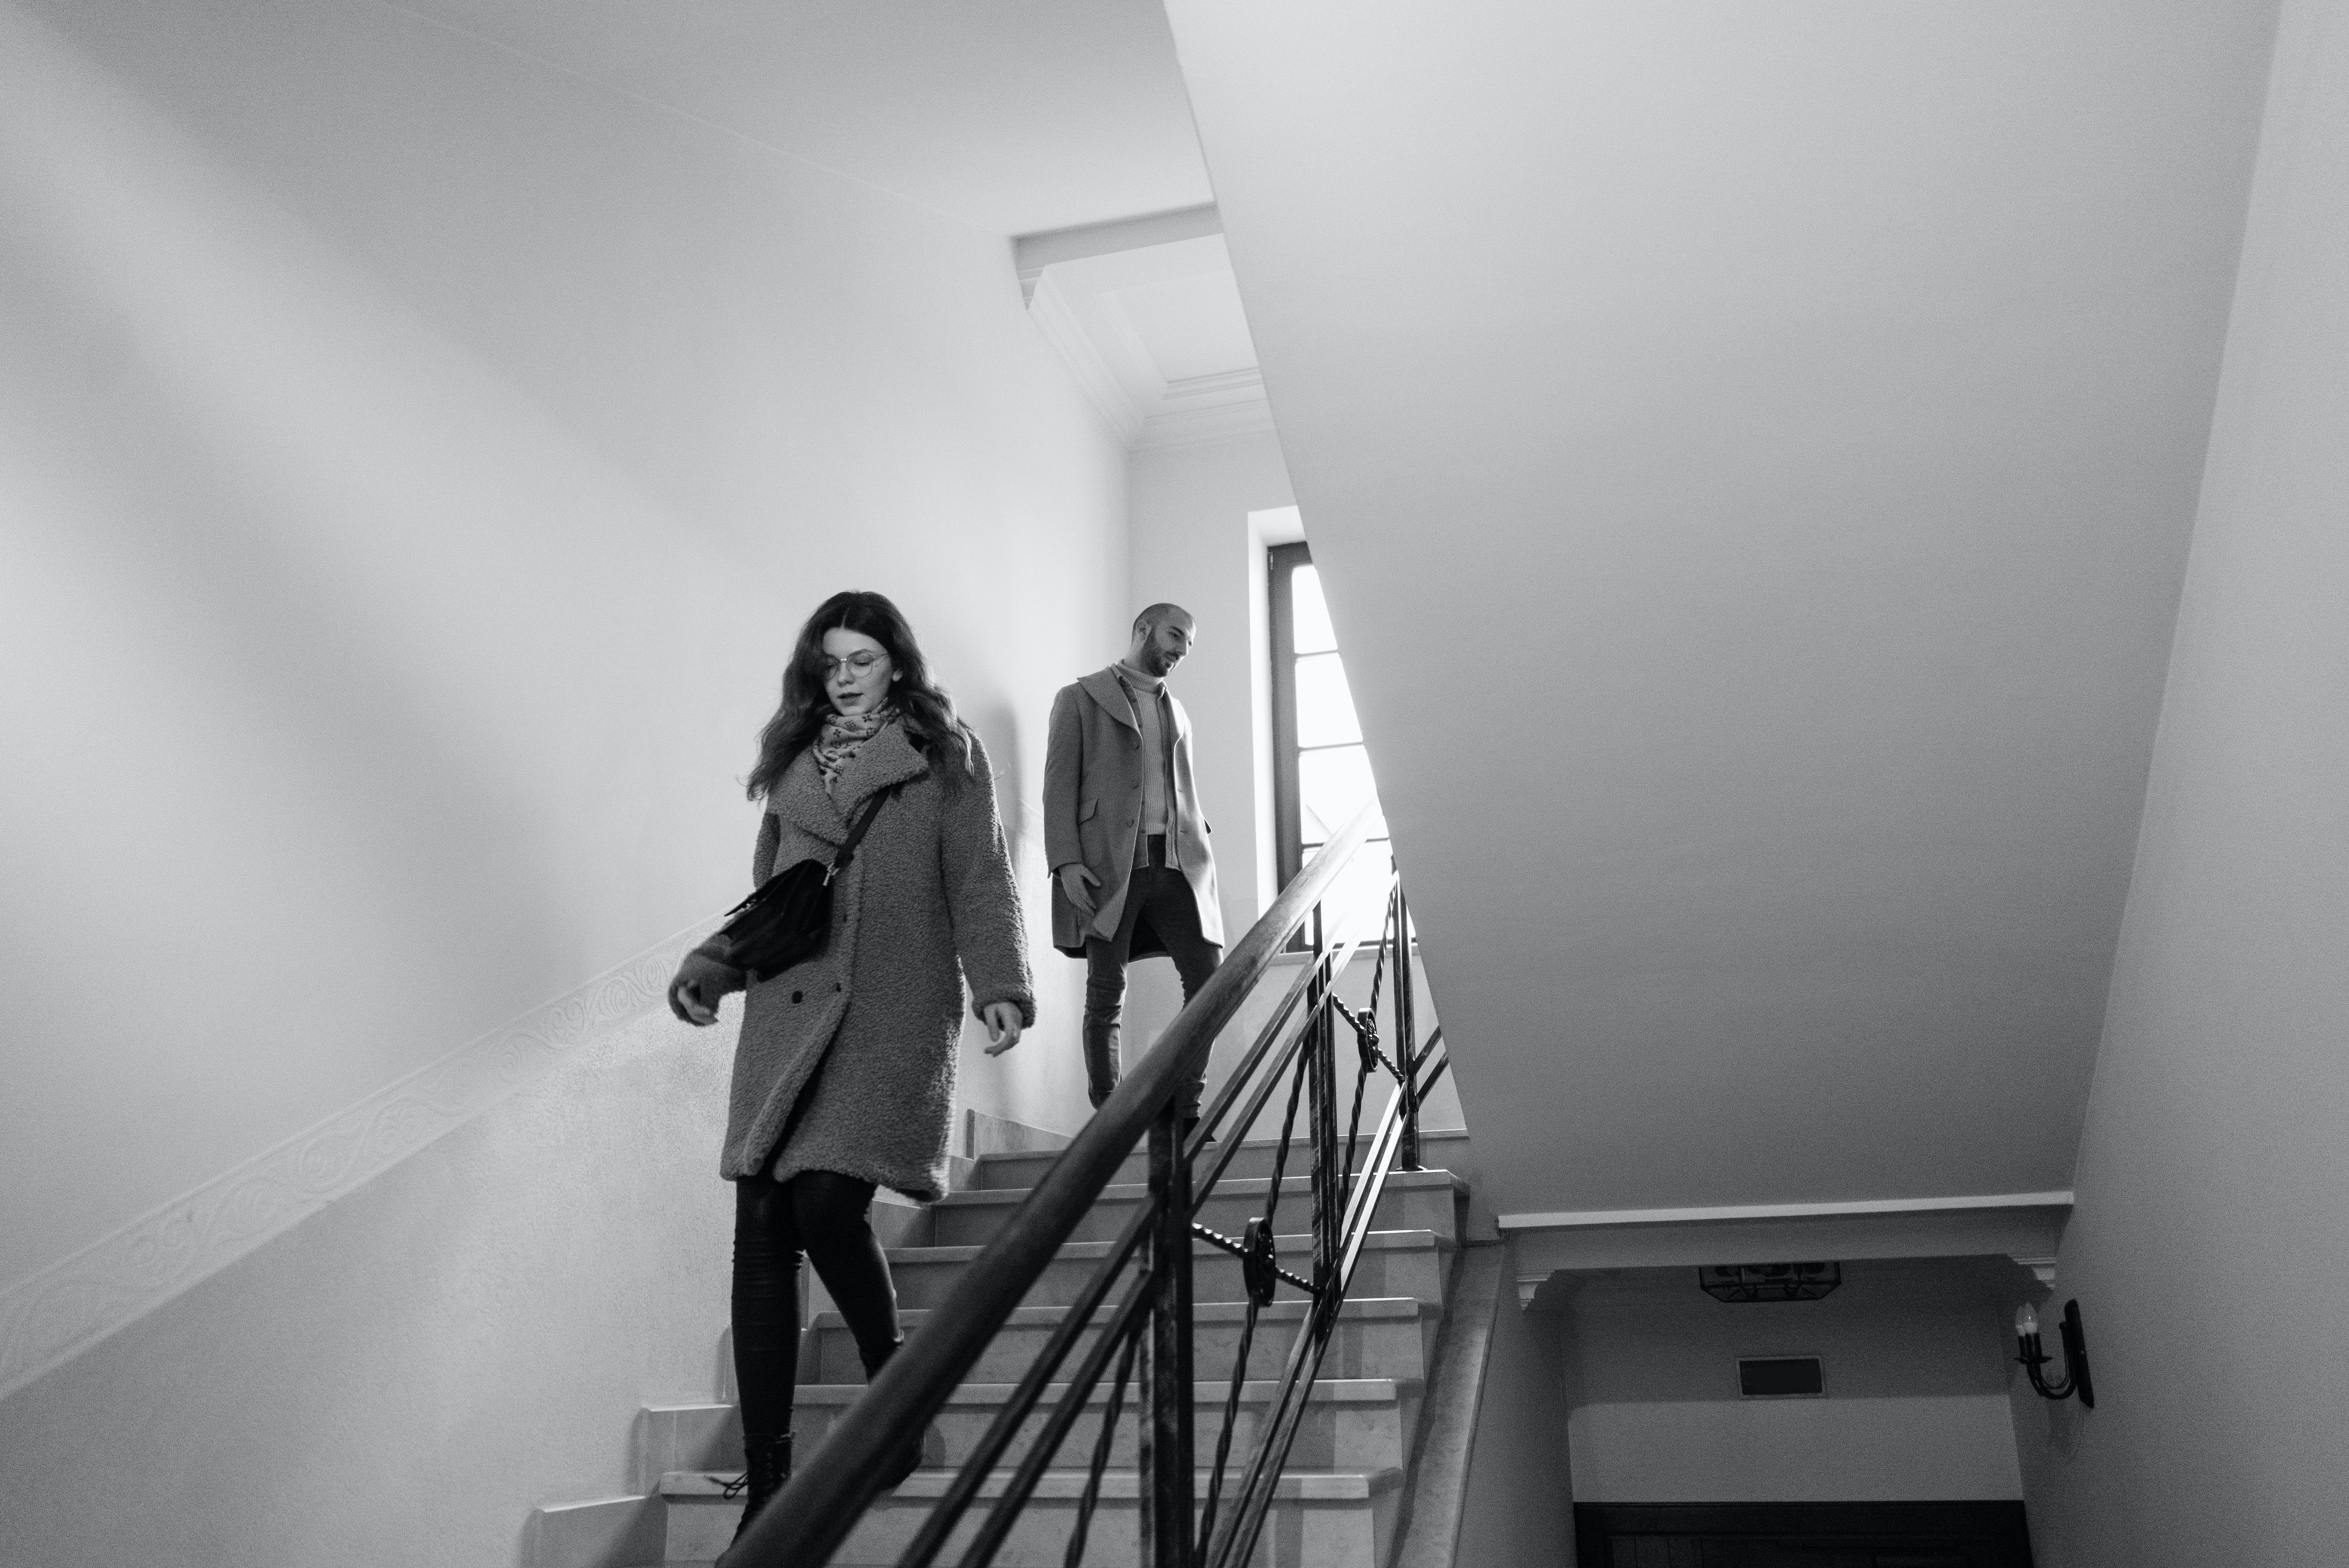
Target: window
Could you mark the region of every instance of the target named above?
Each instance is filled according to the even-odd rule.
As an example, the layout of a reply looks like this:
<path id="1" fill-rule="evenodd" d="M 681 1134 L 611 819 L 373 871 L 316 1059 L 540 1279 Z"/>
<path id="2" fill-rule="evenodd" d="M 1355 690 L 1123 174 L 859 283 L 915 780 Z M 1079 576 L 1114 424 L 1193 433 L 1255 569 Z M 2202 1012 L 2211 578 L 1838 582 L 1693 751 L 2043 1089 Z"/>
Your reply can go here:
<path id="1" fill-rule="evenodd" d="M 1374 781 L 1321 585 L 1306 544 L 1274 545 L 1268 552 L 1278 870 L 1284 887 L 1319 848 L 1376 796 Z M 1375 896 L 1392 868 L 1383 816 L 1373 820 L 1370 841 L 1333 893 L 1332 910 L 1351 910 L 1358 896 Z"/>

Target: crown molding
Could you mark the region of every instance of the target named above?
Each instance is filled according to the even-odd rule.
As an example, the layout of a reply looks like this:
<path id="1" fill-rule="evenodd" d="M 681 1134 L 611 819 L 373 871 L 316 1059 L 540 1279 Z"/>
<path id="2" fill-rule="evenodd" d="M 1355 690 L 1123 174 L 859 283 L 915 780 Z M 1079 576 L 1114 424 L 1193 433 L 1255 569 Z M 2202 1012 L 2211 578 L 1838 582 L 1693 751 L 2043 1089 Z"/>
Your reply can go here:
<path id="1" fill-rule="evenodd" d="M 1845 1260 L 2002 1254 L 2040 1257 L 2055 1253 L 2074 1202 L 2071 1191 L 1847 1202 L 1501 1214 L 1496 1224 L 1518 1246 L 1520 1268 L 1529 1274 L 1570 1270 L 1795 1262 L 1829 1257 Z"/>
<path id="2" fill-rule="evenodd" d="M 1167 382 L 1157 407 L 1149 413 L 1134 443 L 1137 450 L 1162 449 L 1273 434 L 1275 428 L 1260 370 L 1251 367 Z"/>
<path id="3" fill-rule="evenodd" d="M 1145 413 L 1097 347 L 1093 338 L 1052 276 L 1042 275 L 1034 283 L 1029 302 L 1029 315 L 1071 372 L 1081 393 L 1122 445 L 1131 446 L 1143 428 Z"/>
<path id="4" fill-rule="evenodd" d="M 1014 264 L 1022 288 L 1023 301 L 1030 302 L 1047 266 L 1222 234 L 1219 209 L 1210 204 L 1015 237 L 1012 242 Z"/>
<path id="5" fill-rule="evenodd" d="M 2056 1279 L 2058 1256 L 2052 1252 L 2041 1253 L 2017 1253 L 2010 1255 L 2015 1264 L 2029 1271 L 2042 1286 L 2052 1288 Z"/>
<path id="6" fill-rule="evenodd" d="M 1968 1196 L 1940 1196 L 1888 1200 L 1500 1214 L 1495 1222 L 1503 1232 L 1584 1229 L 1626 1225 L 1703 1224 L 1729 1222 L 1898 1214 L 2023 1208 L 2071 1208 L 2075 1197 L 2069 1190 Z"/>
<path id="7" fill-rule="evenodd" d="M 489 1033 L 0 1293 L 0 1399 L 94 1346 L 487 1109 L 544 1073 L 560 1056 L 665 1004 L 667 984 L 682 955 L 709 927 L 704 922 Z"/>

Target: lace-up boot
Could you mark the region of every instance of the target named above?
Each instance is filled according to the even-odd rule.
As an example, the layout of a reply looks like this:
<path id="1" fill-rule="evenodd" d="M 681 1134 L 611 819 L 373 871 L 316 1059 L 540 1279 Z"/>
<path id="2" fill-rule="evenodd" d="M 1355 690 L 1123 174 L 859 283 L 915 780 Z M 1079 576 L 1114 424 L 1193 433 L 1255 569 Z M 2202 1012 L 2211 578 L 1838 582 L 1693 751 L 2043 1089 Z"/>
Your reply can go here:
<path id="1" fill-rule="evenodd" d="M 746 1467 L 743 1476 L 723 1487 L 725 1496 L 743 1496 L 745 1507 L 733 1540 L 738 1542 L 754 1517 L 781 1491 L 792 1473 L 794 1435 L 787 1432 L 779 1437 L 745 1438 Z"/>

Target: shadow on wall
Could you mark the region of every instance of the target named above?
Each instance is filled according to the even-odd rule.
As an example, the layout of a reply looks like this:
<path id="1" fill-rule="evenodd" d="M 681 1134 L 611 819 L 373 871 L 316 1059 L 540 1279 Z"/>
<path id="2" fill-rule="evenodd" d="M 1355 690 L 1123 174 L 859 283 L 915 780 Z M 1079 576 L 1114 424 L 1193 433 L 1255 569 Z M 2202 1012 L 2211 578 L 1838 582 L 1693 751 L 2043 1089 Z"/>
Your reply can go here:
<path id="1" fill-rule="evenodd" d="M 995 775 L 994 783 L 999 809 L 1008 838 L 1010 860 L 1016 871 L 1022 865 L 1023 844 L 1030 832 L 1028 800 L 1019 720 L 1016 711 L 1006 702 L 985 700 L 959 711 L 978 734 L 987 751 Z M 1033 895 L 1035 890 L 1022 886 L 1022 895 Z"/>

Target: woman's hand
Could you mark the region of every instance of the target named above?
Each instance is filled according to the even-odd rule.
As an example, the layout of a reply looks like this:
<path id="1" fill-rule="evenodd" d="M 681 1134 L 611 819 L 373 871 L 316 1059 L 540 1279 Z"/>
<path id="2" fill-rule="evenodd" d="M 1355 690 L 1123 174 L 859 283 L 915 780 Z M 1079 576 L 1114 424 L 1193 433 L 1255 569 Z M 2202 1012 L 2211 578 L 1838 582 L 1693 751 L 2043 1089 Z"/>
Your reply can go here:
<path id="1" fill-rule="evenodd" d="M 745 976 L 739 971 L 723 965 L 697 950 L 687 954 L 667 994 L 673 1014 L 679 1019 L 698 1026 L 707 1026 L 717 1020 L 717 1006 L 721 996 L 744 987 Z"/>
<path id="2" fill-rule="evenodd" d="M 979 1016 L 988 1027 L 991 1043 L 984 1049 L 989 1057 L 999 1056 L 1019 1043 L 1023 1028 L 1020 1008 L 1014 1003 L 999 1001 L 987 1004 L 979 1009 Z"/>

